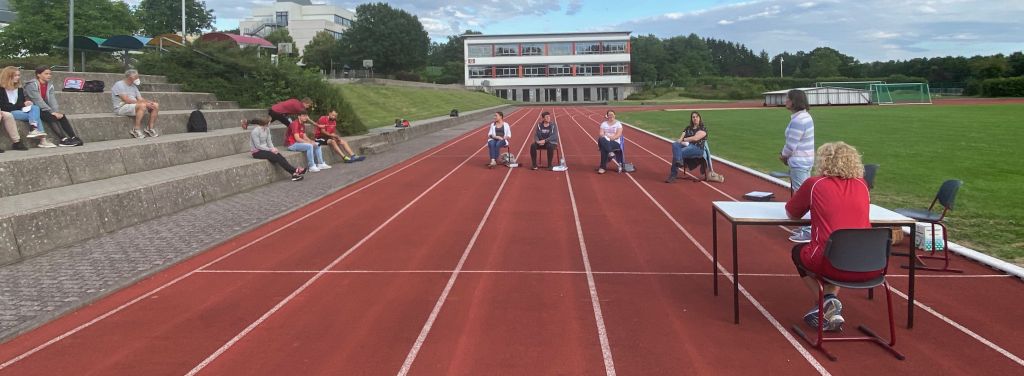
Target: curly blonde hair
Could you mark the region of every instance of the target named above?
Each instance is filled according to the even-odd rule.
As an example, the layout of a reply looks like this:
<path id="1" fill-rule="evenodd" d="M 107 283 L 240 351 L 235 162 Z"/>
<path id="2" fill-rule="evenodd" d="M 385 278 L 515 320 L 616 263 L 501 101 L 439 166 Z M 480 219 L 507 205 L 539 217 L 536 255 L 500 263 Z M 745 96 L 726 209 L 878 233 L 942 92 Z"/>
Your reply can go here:
<path id="1" fill-rule="evenodd" d="M 854 147 L 840 141 L 823 144 L 816 150 L 816 161 L 815 165 L 819 175 L 837 177 L 845 179 L 863 178 L 864 168 L 859 152 Z"/>
<path id="2" fill-rule="evenodd" d="M 20 72 L 19 68 L 11 66 L 7 66 L 0 70 L 0 86 L 6 89 L 11 90 L 15 89 L 21 86 L 21 82 L 14 82 L 13 78 L 16 74 Z"/>

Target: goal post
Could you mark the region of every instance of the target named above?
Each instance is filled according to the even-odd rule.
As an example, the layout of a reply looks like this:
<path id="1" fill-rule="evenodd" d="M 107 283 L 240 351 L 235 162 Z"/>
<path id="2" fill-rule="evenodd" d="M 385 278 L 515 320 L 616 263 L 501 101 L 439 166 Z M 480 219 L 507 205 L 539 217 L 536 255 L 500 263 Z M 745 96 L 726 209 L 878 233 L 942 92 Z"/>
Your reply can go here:
<path id="1" fill-rule="evenodd" d="M 870 90 L 871 85 L 878 84 L 885 84 L 885 81 L 847 81 L 845 82 L 816 82 L 814 87 L 829 87 L 842 88 L 864 90 Z"/>
<path id="2" fill-rule="evenodd" d="M 869 89 L 871 92 L 873 103 L 882 104 L 932 104 L 929 85 L 925 83 L 878 83 L 876 84 L 871 84 Z"/>

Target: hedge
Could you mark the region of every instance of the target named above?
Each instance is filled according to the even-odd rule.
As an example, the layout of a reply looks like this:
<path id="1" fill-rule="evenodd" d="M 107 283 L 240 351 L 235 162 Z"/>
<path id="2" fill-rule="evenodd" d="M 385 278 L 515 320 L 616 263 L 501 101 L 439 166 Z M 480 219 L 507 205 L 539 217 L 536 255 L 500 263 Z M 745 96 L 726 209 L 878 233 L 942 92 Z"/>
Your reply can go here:
<path id="1" fill-rule="evenodd" d="M 981 84 L 981 95 L 988 97 L 1024 97 L 1024 77 L 1013 77 L 1009 78 L 986 79 Z"/>

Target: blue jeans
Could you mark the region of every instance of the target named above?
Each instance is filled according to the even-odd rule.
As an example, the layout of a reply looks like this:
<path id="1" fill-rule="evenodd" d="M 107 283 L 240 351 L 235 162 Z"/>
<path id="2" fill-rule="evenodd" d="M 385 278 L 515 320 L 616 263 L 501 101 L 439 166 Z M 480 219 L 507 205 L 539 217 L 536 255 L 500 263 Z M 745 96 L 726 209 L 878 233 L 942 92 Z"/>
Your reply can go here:
<path id="1" fill-rule="evenodd" d="M 622 148 L 618 141 L 610 141 L 603 137 L 598 137 L 598 143 L 600 154 L 600 163 L 599 167 L 602 169 L 607 169 L 607 164 L 609 160 L 608 153 L 611 152 L 617 152 L 615 158 L 621 166 L 624 162 L 623 157 Z"/>
<path id="2" fill-rule="evenodd" d="M 802 186 L 802 185 L 805 180 L 810 177 L 811 169 L 807 168 L 796 168 L 790 167 L 790 175 L 791 185 L 794 193 Z M 810 226 L 803 226 L 796 231 L 804 232 L 809 239 L 811 229 Z"/>
<path id="3" fill-rule="evenodd" d="M 32 104 L 30 111 L 26 113 L 19 109 L 11 112 L 12 116 L 17 120 L 22 121 L 26 121 L 31 124 L 32 124 L 41 132 L 45 132 L 43 123 L 40 118 L 40 110 L 38 106 Z"/>
<path id="4" fill-rule="evenodd" d="M 321 148 L 317 145 L 302 143 L 296 143 L 288 146 L 288 150 L 293 151 L 300 151 L 305 152 L 307 159 L 307 167 L 313 167 L 318 165 L 317 160 L 320 163 L 324 163 Z"/>
<path id="5" fill-rule="evenodd" d="M 677 163 L 681 163 L 685 159 L 700 158 L 704 158 L 704 150 L 695 144 L 691 143 L 685 147 L 677 141 L 672 143 L 673 161 L 670 171 L 670 177 L 675 177 L 678 173 L 678 167 Z"/>
<path id="6" fill-rule="evenodd" d="M 490 159 L 497 160 L 500 154 L 501 148 L 509 144 L 504 140 L 489 139 L 487 143 Z"/>

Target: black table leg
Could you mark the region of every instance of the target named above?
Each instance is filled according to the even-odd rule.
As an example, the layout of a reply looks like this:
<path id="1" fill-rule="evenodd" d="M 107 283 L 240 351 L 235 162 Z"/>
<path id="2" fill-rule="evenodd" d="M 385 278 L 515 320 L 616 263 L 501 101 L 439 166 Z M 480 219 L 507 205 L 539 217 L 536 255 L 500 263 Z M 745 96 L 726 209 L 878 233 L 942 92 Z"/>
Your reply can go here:
<path id="1" fill-rule="evenodd" d="M 738 296 L 739 292 L 738 267 L 738 263 L 737 227 L 734 222 L 732 226 L 733 260 L 733 265 L 734 299 L 734 323 L 739 325 L 739 315 Z"/>
<path id="2" fill-rule="evenodd" d="M 712 207 L 713 240 L 712 266 L 713 272 L 713 285 L 714 295 L 718 297 L 718 271 L 717 267 L 718 263 L 718 251 L 717 224 L 717 212 L 713 205 Z"/>

